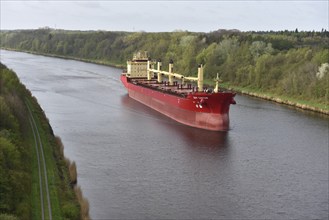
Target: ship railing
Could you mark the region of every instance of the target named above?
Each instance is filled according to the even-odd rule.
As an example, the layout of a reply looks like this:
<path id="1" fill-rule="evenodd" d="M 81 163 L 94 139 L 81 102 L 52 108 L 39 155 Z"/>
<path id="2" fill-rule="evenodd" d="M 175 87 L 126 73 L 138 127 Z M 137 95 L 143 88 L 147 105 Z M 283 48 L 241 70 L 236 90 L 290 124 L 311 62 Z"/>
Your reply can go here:
<path id="1" fill-rule="evenodd" d="M 178 84 L 174 85 L 169 85 L 169 82 L 167 85 L 167 82 L 151 84 L 152 83 L 146 83 L 142 80 L 133 80 L 132 82 L 133 84 L 141 86 L 147 88 L 152 88 L 152 89 L 160 91 L 166 93 L 171 94 L 182 97 L 186 97 L 187 93 L 185 92 L 179 92 L 176 90 L 170 88 L 176 87 L 176 89 L 179 85 Z M 195 88 L 193 87 L 189 88 L 183 88 L 182 90 L 187 89 L 193 92 L 194 92 Z M 164 86 L 159 86 L 162 85 L 163 85 L 164 83 Z M 179 89 L 180 91 L 181 89 L 181 88 Z M 156 85 L 158 86 L 153 86 Z"/>

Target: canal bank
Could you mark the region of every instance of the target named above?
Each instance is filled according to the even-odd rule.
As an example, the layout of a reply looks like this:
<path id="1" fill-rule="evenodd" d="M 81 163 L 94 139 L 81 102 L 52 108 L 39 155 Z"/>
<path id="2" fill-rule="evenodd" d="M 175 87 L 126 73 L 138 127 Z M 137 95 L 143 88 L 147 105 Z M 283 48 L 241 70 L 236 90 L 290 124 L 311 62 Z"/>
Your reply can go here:
<path id="1" fill-rule="evenodd" d="M 234 86 L 228 83 L 225 83 L 221 85 L 226 89 L 237 92 L 237 93 L 250 96 L 255 97 L 274 102 L 281 104 L 292 106 L 304 110 L 311 111 L 321 113 L 329 116 L 329 104 L 323 104 L 312 101 L 300 100 L 276 94 L 272 94 L 266 91 L 260 91 L 256 89 L 251 89 L 247 87 Z M 116 64 L 109 61 L 101 60 L 90 60 L 76 57 L 68 56 L 55 55 L 55 54 L 42 53 L 31 51 L 23 51 L 10 48 L 3 48 L 1 49 L 12 51 L 23 52 L 32 54 L 45 56 L 64 59 L 68 59 L 85 62 L 90 63 L 98 64 L 123 69 L 127 66 L 120 64 Z M 208 79 L 204 81 L 211 86 L 213 86 L 213 81 Z"/>
<path id="2" fill-rule="evenodd" d="M 50 122 L 55 133 L 60 136 L 65 146 L 65 155 L 76 162 L 79 173 L 78 181 L 90 204 L 90 215 L 92 219 L 287 219 L 326 219 L 328 211 L 328 118 L 322 114 L 307 112 L 255 98 L 236 95 L 237 104 L 230 107 L 230 130 L 226 132 L 208 132 L 181 125 L 131 99 L 120 81 L 121 70 L 100 65 L 15 52 L 3 51 L 1 58 L 7 66 L 15 70 L 21 80 L 38 99 Z"/>
<path id="3" fill-rule="evenodd" d="M 0 63 L 0 97 L 1 115 L 0 122 L 0 137 L 1 141 L 0 154 L 1 165 L 0 180 L 1 193 L 0 206 L 1 212 L 0 217 L 5 218 L 7 214 L 15 219 L 17 218 L 22 219 L 89 219 L 88 200 L 82 196 L 81 188 L 77 184 L 77 174 L 75 163 L 71 161 L 64 156 L 64 148 L 59 137 L 55 136 L 43 109 L 39 105 L 36 98 L 32 96 L 31 92 L 20 82 L 15 73 Z"/>
<path id="4" fill-rule="evenodd" d="M 245 88 L 226 84 L 223 86 L 229 90 L 234 91 L 240 94 L 246 95 L 259 98 L 270 101 L 298 108 L 304 110 L 311 111 L 324 114 L 329 116 L 329 105 L 321 104 L 309 101 L 302 100 L 298 100 L 290 97 L 286 97 L 281 95 L 271 94 L 265 91 L 266 92 L 261 92 L 257 90 Z"/>

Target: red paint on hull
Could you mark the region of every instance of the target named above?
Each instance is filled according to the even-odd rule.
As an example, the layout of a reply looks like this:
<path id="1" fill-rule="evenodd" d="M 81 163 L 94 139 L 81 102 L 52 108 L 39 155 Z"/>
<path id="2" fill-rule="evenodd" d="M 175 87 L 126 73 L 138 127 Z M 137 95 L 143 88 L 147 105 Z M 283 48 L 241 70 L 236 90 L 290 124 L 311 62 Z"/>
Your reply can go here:
<path id="1" fill-rule="evenodd" d="M 158 89 L 145 86 L 131 82 L 123 73 L 120 79 L 127 89 L 130 97 L 144 104 L 169 117 L 179 122 L 190 126 L 208 130 L 218 131 L 229 130 L 229 105 L 235 103 L 233 98 L 236 94 L 229 92 L 210 93 L 200 92 L 191 92 L 185 96 L 169 93 Z"/>

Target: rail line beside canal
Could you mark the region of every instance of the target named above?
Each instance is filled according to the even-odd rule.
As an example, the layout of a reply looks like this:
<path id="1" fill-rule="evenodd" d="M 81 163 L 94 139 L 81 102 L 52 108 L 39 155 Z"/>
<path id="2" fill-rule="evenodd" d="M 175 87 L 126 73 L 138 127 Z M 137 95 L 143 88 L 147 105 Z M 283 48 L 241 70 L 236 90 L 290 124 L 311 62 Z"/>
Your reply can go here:
<path id="1" fill-rule="evenodd" d="M 26 100 L 26 105 L 28 109 L 30 118 L 29 119 L 30 124 L 32 131 L 34 139 L 36 152 L 37 156 L 38 167 L 39 183 L 40 197 L 41 215 L 41 219 L 44 220 L 46 212 L 49 212 L 48 213 L 49 218 L 47 219 L 52 220 L 52 212 L 48 185 L 47 168 L 43 149 L 43 145 L 38 128 L 30 107 L 27 101 Z M 45 207 L 44 206 L 46 202 L 46 210 L 48 211 L 45 211 Z"/>

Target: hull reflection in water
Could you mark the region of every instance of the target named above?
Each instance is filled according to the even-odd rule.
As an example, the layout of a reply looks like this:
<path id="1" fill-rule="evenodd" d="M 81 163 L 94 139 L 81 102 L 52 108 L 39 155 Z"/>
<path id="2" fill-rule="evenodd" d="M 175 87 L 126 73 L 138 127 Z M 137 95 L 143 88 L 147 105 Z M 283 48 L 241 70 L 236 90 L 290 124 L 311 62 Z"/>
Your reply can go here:
<path id="1" fill-rule="evenodd" d="M 229 147 L 229 144 L 227 140 L 228 132 L 224 131 L 214 132 L 196 128 L 181 124 L 173 120 L 150 108 L 131 98 L 130 98 L 128 94 L 122 96 L 121 101 L 122 105 L 129 111 L 141 117 L 145 118 L 149 118 L 156 121 L 167 130 L 171 131 L 184 140 L 186 140 L 187 144 L 195 148 L 213 151 L 218 151 L 223 150 Z M 147 132 L 147 130 L 144 131 Z"/>
<path id="2" fill-rule="evenodd" d="M 55 134 L 60 136 L 65 146 L 65 155 L 72 160 L 76 161 L 78 169 L 78 181 L 90 204 L 91 219 L 291 219 L 328 219 L 328 118 L 318 114 L 306 114 L 300 111 L 270 102 L 244 96 L 235 97 L 238 104 L 231 109 L 230 132 L 210 132 L 180 124 L 136 101 L 126 96 L 127 92 L 119 80 L 122 70 L 93 64 L 1 50 L 1 61 L 16 72 L 21 80 L 37 98 L 49 119 Z"/>
<path id="3" fill-rule="evenodd" d="M 198 71 L 198 77 L 189 77 L 173 72 L 173 61 L 171 60 L 169 64 L 169 72 L 162 70 L 162 61 L 157 62 L 158 68 L 154 69 L 155 62 L 150 60 L 146 52 L 139 52 L 135 54 L 132 61 L 127 61 L 127 71 L 123 72 L 120 78 L 130 97 L 180 123 L 194 127 L 214 131 L 227 131 L 229 128 L 229 113 L 230 105 L 236 103 L 234 99 L 235 93 L 228 91 L 222 91 L 219 87 L 220 80 L 217 75 L 215 90 L 203 88 L 203 66 L 199 64 Z M 194 81 L 198 83 L 196 88 L 190 83 L 184 81 Z M 162 79 L 164 75 L 169 79 Z M 180 80 L 173 80 L 175 78 Z"/>

